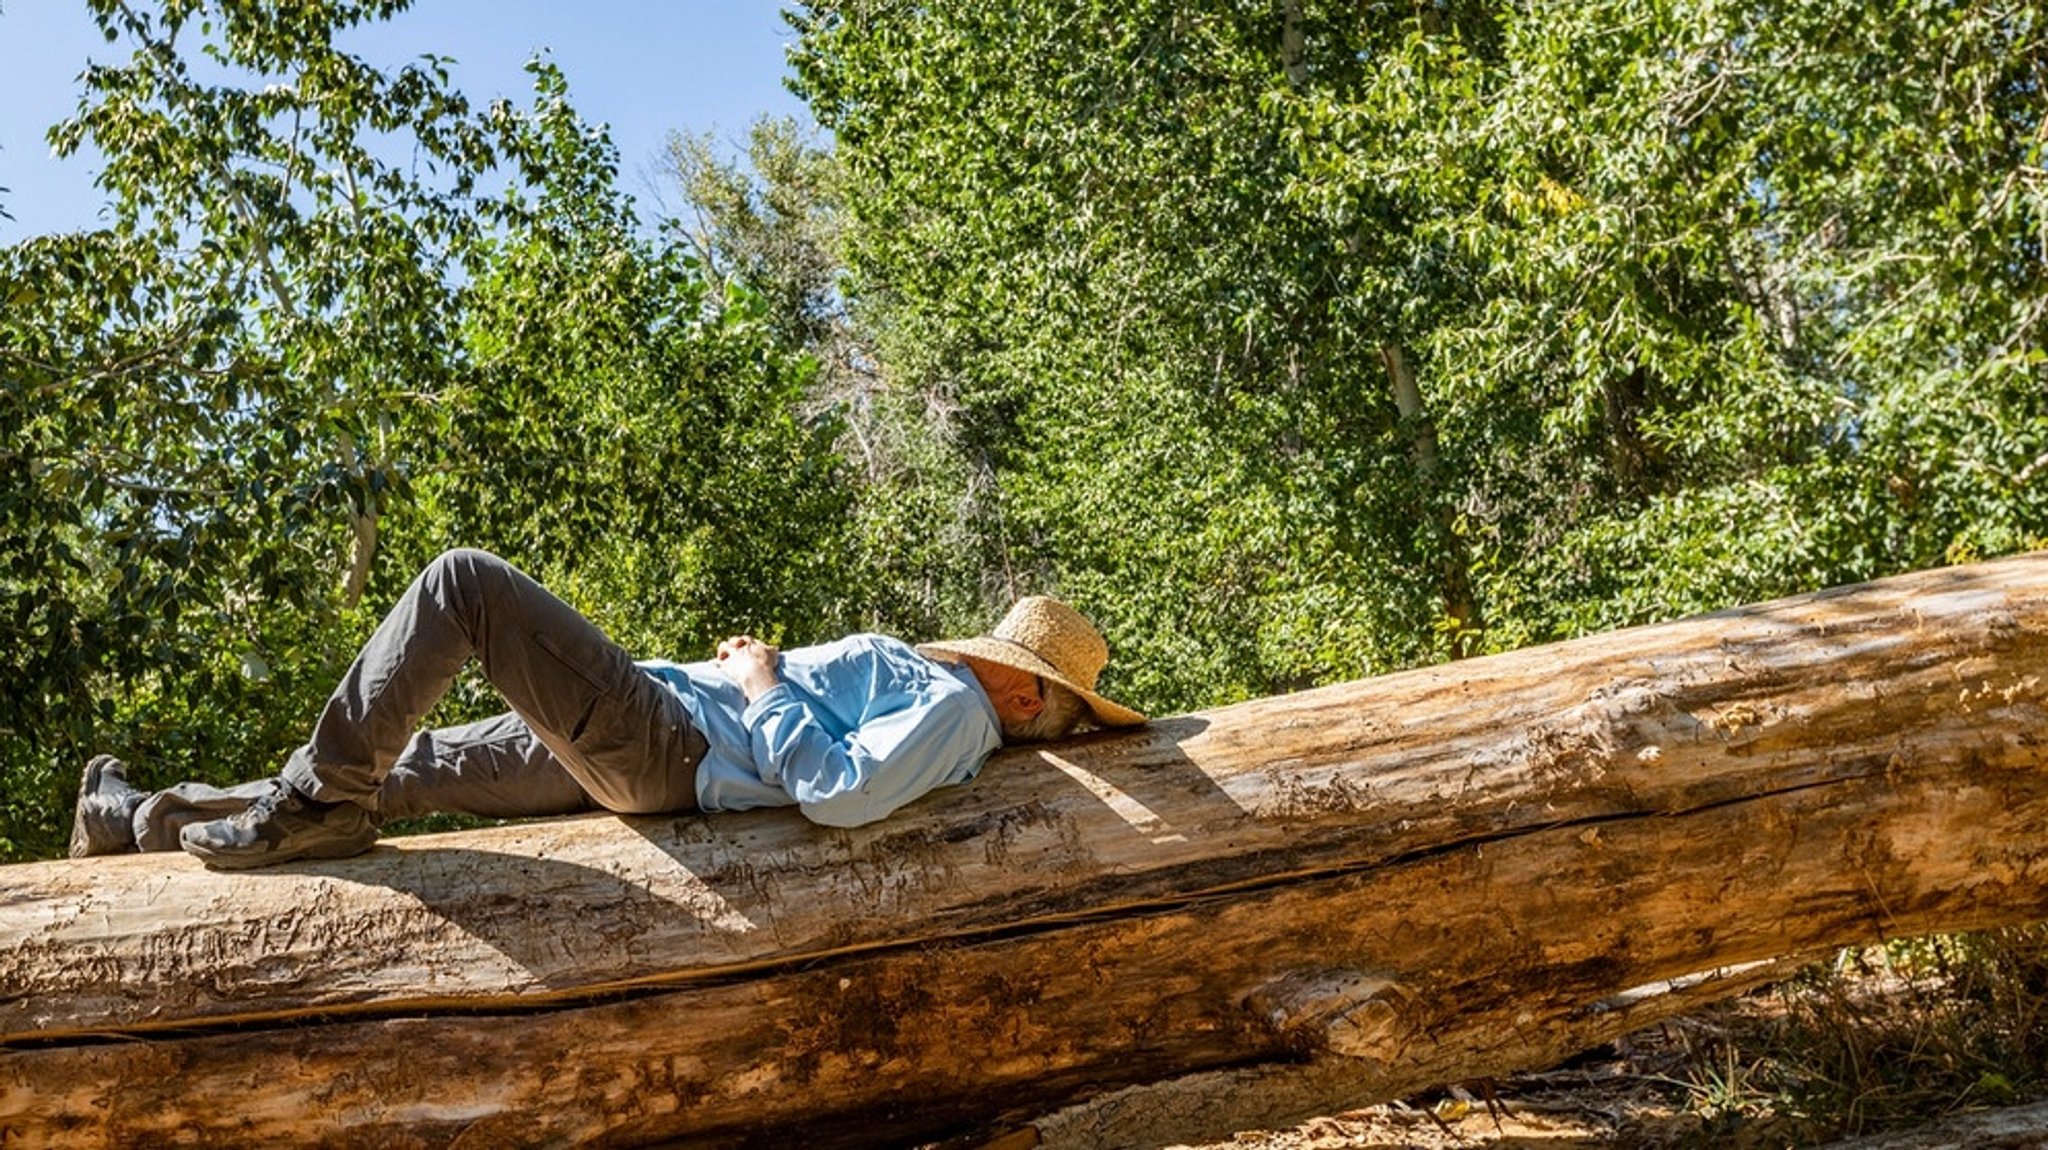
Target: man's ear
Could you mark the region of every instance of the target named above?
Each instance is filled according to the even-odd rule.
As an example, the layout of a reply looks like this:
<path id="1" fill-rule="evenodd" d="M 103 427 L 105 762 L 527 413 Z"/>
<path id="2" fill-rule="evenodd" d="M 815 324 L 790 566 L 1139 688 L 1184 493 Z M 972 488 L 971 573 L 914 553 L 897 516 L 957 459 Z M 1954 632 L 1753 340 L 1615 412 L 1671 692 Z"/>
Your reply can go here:
<path id="1" fill-rule="evenodd" d="M 1043 710 L 1044 700 L 1033 688 L 1020 687 L 1010 693 L 1011 706 L 1025 718 L 1035 717 Z"/>

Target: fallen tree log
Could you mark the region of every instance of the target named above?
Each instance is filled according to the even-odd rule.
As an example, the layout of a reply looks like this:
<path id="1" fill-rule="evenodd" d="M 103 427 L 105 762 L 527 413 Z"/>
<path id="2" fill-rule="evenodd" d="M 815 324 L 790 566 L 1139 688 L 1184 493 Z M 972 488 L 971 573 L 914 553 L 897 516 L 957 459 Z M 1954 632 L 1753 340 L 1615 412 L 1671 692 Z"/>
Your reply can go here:
<path id="1" fill-rule="evenodd" d="M 178 855 L 10 866 L 0 889 L 0 1131 L 37 1144 L 619 1145 L 884 1144 L 1020 1128 L 1056 1144 L 1144 1145 L 1186 1136 L 1187 1088 L 1254 1084 L 1257 1100 L 1192 1111 L 1217 1130 L 1252 1108 L 1268 1122 L 1405 1094 L 1437 1082 L 1536 1067 L 1761 976 L 1754 967 L 1701 983 L 1684 977 L 1880 938 L 2048 919 L 2048 554 L 1901 577 L 1688 620 L 1254 702 L 995 758 L 974 787 L 935 795 L 870 828 L 826 832 L 786 813 L 537 823 L 388 843 L 362 859 L 217 875 Z"/>

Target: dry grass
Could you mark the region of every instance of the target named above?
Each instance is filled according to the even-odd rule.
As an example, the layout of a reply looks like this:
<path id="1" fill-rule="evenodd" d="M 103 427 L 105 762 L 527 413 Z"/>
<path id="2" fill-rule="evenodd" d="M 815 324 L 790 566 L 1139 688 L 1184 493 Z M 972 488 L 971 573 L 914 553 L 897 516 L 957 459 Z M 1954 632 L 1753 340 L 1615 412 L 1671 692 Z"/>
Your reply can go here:
<path id="1" fill-rule="evenodd" d="M 2048 1095 L 2048 1037 L 2041 1025 L 2048 1012 L 2048 924 L 1969 935 L 1940 936 L 1843 953 L 1834 963 L 1809 970 L 1752 1001 L 1741 999 L 1725 1008 L 1731 1022 L 1723 1046 L 1739 1053 L 1695 1065 L 1738 1066 L 1743 1088 L 1759 1096 L 1762 1105 L 1831 1136 L 1850 1136 L 1914 1124 L 1958 1111 L 2010 1105 Z M 1714 1074 L 1694 1073 L 1695 1083 L 1714 1081 Z"/>
<path id="2" fill-rule="evenodd" d="M 1547 1072 L 1438 1090 L 1397 1103 L 1318 1120 L 1293 1130 L 1248 1133 L 1216 1146 L 1239 1150 L 1420 1150 L 1456 1147 L 1609 1147 L 1680 1150 L 1697 1147 L 1773 1150 L 1916 1126 L 1958 1112 L 2014 1105 L 2048 1096 L 2048 924 L 1978 934 L 1942 936 L 1844 952 L 1784 983 L 1634 1034 Z"/>

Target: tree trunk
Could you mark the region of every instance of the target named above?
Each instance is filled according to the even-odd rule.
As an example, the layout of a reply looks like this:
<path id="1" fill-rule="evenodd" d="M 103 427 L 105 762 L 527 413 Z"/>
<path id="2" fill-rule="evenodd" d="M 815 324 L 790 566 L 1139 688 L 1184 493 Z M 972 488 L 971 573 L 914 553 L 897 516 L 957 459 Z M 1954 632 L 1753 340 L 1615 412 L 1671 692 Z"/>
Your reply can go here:
<path id="1" fill-rule="evenodd" d="M 1291 87 L 1299 89 L 1307 83 L 1308 71 L 1305 60 L 1305 37 L 1303 15 L 1300 0 L 1279 0 L 1282 14 L 1281 57 L 1284 73 Z"/>
<path id="2" fill-rule="evenodd" d="M 1446 617 L 1453 622 L 1451 657 L 1460 659 L 1472 653 L 1485 626 L 1472 585 L 1470 561 L 1457 527 L 1455 510 L 1441 497 L 1442 479 L 1436 431 L 1401 345 L 1389 342 L 1379 349 L 1402 424 L 1409 429 L 1419 488 L 1424 499 L 1433 504 L 1438 538 L 1442 553 L 1439 563 L 1439 587 Z"/>
<path id="3" fill-rule="evenodd" d="M 217 875 L 178 855 L 70 861 L 8 867 L 0 907 L 0 1129 L 29 1144 L 390 1145 L 885 1144 L 1011 1130 L 1058 1145 L 1146 1145 L 1399 1096 L 1438 1082 L 1531 1069 L 1775 972 L 1752 964 L 1890 937 L 2048 919 L 2048 553 L 1918 575 L 1240 705 L 994 758 L 973 787 L 940 792 L 872 828 L 826 831 L 785 812 L 679 818 L 562 820 L 403 840 L 356 860 Z"/>

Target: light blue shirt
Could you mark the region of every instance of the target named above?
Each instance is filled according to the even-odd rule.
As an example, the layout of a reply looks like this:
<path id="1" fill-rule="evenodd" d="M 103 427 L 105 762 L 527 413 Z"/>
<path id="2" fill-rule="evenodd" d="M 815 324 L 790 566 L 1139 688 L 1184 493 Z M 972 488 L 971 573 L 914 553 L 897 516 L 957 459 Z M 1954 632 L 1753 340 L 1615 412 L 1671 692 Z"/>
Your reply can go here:
<path id="1" fill-rule="evenodd" d="M 710 661 L 682 664 L 656 660 L 640 664 L 679 697 L 709 744 L 695 783 L 700 807 L 710 812 L 797 804 L 806 818 L 828 826 L 855 826 L 878 820 L 934 788 L 969 782 L 1000 743 L 999 718 L 980 683 L 966 667 L 933 661 L 899 640 L 878 635 L 856 635 L 833 643 L 782 652 L 778 685 L 749 704 L 740 689 Z"/>

